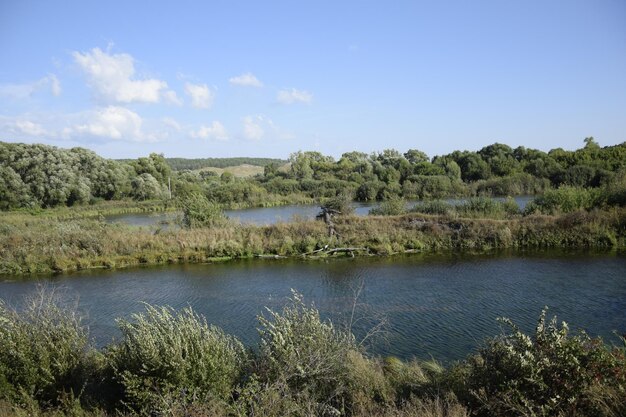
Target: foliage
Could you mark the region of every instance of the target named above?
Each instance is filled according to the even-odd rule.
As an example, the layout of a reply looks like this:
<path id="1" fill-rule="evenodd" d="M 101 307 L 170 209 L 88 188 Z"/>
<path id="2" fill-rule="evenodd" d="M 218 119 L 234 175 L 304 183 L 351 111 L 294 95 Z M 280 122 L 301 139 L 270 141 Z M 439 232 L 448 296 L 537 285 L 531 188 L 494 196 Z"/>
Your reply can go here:
<path id="1" fill-rule="evenodd" d="M 24 309 L 18 312 L 9 308 L 0 301 L 0 398 L 19 404 L 26 404 L 32 401 L 41 405 L 56 404 L 60 394 L 73 392 L 77 394 L 84 388 L 80 383 L 80 377 L 88 361 L 87 352 L 87 334 L 80 317 L 75 310 L 66 307 L 61 298 L 53 293 L 41 291 L 26 302 Z"/>
<path id="2" fill-rule="evenodd" d="M 107 355 L 112 367 L 115 379 L 121 384 L 125 400 L 134 410 L 146 413 L 158 411 L 164 414 L 172 404 L 180 403 L 187 404 L 197 400 L 204 401 L 211 399 L 223 401 L 227 400 L 245 365 L 246 357 L 242 344 L 234 337 L 226 334 L 220 329 L 207 323 L 205 318 L 198 315 L 189 307 L 177 312 L 170 308 L 146 305 L 146 312 L 133 315 L 131 321 L 120 319 L 117 322 L 123 337 L 120 343 L 109 348 Z"/>
<path id="3" fill-rule="evenodd" d="M 328 230 L 325 224 L 311 219 L 265 226 L 243 225 L 226 223 L 209 227 L 173 229 L 138 228 L 119 224 L 108 224 L 91 217 L 99 214 L 83 208 L 59 210 L 54 213 L 0 213 L 0 274 L 50 273 L 93 268 L 120 268 L 135 265 L 208 262 L 218 259 L 246 258 L 261 255 L 301 256 L 328 244 Z M 454 210 L 443 216 L 425 213 L 408 213 L 402 216 L 336 216 L 333 221 L 337 232 L 341 235 L 342 246 L 366 248 L 365 253 L 382 255 L 419 249 L 424 252 L 461 249 L 482 250 L 498 248 L 623 248 L 626 244 L 626 208 L 617 207 L 552 216 L 533 214 L 525 216 L 506 214 L 505 203 L 500 203 L 492 218 L 466 212 L 462 217 Z M 146 210 L 157 209 L 164 210 L 162 206 L 147 205 L 139 207 Z M 435 207 L 437 202 L 417 207 Z"/>
<path id="4" fill-rule="evenodd" d="M 583 209 L 588 209 L 594 206 L 595 193 L 587 189 L 568 186 L 564 186 L 557 189 L 547 191 L 542 195 L 538 197 L 525 208 L 526 213 L 532 213 L 537 212 L 547 214 L 568 213 Z"/>
<path id="5" fill-rule="evenodd" d="M 547 153 L 522 147 L 514 148 L 496 143 L 482 148 L 478 152 L 458 151 L 430 158 L 420 150 L 411 149 L 403 154 L 391 148 L 368 155 L 361 152 L 347 152 L 337 161 L 318 152 L 297 152 L 290 155 L 289 163 L 281 166 L 286 161 L 258 158 L 201 159 L 187 160 L 176 158 L 168 159 L 156 153 L 133 160 L 106 160 L 83 148 L 61 149 L 50 146 L 0 143 L 0 210 L 20 208 L 67 206 L 86 204 L 98 199 L 117 200 L 128 198 L 143 200 L 163 197 L 170 188 L 174 197 L 196 192 L 225 207 L 250 207 L 297 200 L 331 198 L 343 193 L 351 194 L 359 201 L 385 200 L 394 198 L 425 199 L 481 195 L 488 196 L 535 195 L 560 186 L 591 188 L 604 187 L 615 182 L 618 173 L 626 168 L 626 143 L 614 146 L 601 147 L 588 137 L 583 148 L 573 151 L 554 149 Z M 224 166 L 235 163 L 257 164 L 256 175 L 242 178 L 234 172 L 224 171 L 221 177 L 205 169 L 207 165 Z"/>
<path id="6" fill-rule="evenodd" d="M 546 322 L 546 308 L 540 316 L 534 335 L 530 336 L 524 333 L 508 319 L 501 319 L 502 323 L 510 327 L 511 332 L 490 340 L 486 346 L 466 362 L 467 379 L 461 395 L 468 400 L 471 408 L 475 410 L 477 415 L 543 416 L 566 415 L 590 415 L 599 416 L 622 415 L 626 409 L 626 360 L 623 349 L 610 350 L 598 339 L 592 339 L 584 333 L 574 336 L 569 335 L 567 323 L 562 323 L 559 327 L 555 316 L 550 322 Z M 618 401 L 606 402 L 612 396 Z"/>
<path id="7" fill-rule="evenodd" d="M 142 173 L 142 174 L 132 179 L 131 184 L 132 189 L 130 195 L 137 200 L 149 200 L 163 197 L 164 192 L 156 178 L 149 173 Z"/>
<path id="8" fill-rule="evenodd" d="M 403 214 L 407 212 L 406 205 L 406 201 L 401 198 L 394 198 L 382 202 L 379 206 L 374 208 L 370 209 L 369 214 L 372 215 L 379 215 L 390 216 Z"/>
<path id="9" fill-rule="evenodd" d="M 444 201 L 438 200 L 433 200 L 418 203 L 410 209 L 410 212 L 421 213 L 433 215 L 441 215 L 443 216 L 452 214 L 455 210 L 454 206 Z"/>
<path id="10" fill-rule="evenodd" d="M 281 312 L 268 311 L 267 316 L 259 318 L 260 343 L 257 350 L 246 351 L 237 339 L 208 324 L 205 319 L 188 308 L 176 311 L 169 307 L 146 306 L 145 312 L 133 315 L 131 320 L 117 320 L 123 338 L 100 351 L 86 345 L 87 335 L 76 312 L 65 309 L 55 296 L 42 292 L 18 313 L 0 304 L 0 415 L 55 417 L 69 416 L 94 417 L 133 415 L 185 417 L 202 416 L 330 416 L 343 415 L 355 417 L 386 416 L 392 417 L 541 416 L 622 416 L 626 411 L 626 339 L 622 347 L 608 347 L 599 339 L 592 339 L 583 332 L 571 337 L 565 323 L 559 325 L 555 318 L 546 321 L 546 309 L 541 313 L 535 332 L 528 336 L 508 319 L 500 319 L 509 331 L 492 339 L 465 360 L 446 368 L 437 362 L 370 357 L 358 350 L 352 335 L 323 320 L 315 306 L 307 306 L 296 291 Z"/>
<path id="11" fill-rule="evenodd" d="M 300 294 L 294 291 L 289 304 L 283 308 L 282 312 L 275 312 L 268 309 L 268 317 L 259 317 L 260 350 L 259 358 L 265 377 L 271 382 L 284 382 L 292 393 L 304 393 L 314 400 L 328 406 L 337 406 L 339 398 L 345 394 L 347 373 L 346 363 L 349 352 L 356 348 L 353 336 L 335 328 L 331 322 L 325 322 L 321 320 L 317 309 L 305 305 Z"/>
<path id="12" fill-rule="evenodd" d="M 503 217 L 514 215 L 519 213 L 519 208 L 513 199 L 508 199 L 503 202 L 484 197 L 474 197 L 456 206 L 456 210 L 460 215 L 465 216 L 485 218 L 505 218 Z"/>
<path id="13" fill-rule="evenodd" d="M 279 159 L 267 158 L 258 158 L 237 157 L 233 158 L 198 158 L 194 159 L 178 158 L 165 158 L 165 160 L 172 170 L 178 171 L 187 170 L 196 170 L 206 168 L 224 168 L 242 165 L 265 166 L 271 164 L 275 164 L 278 166 L 285 164 L 287 161 Z"/>
<path id="14" fill-rule="evenodd" d="M 352 203 L 352 197 L 348 194 L 344 193 L 334 197 L 323 200 L 322 207 L 333 210 L 337 211 L 340 215 L 349 215 L 354 213 L 354 207 Z"/>
<path id="15" fill-rule="evenodd" d="M 191 228 L 222 226 L 227 223 L 227 219 L 223 211 L 220 206 L 210 201 L 204 195 L 197 193 L 191 193 L 182 197 L 178 201 L 178 205 L 182 211 L 182 218 L 181 222 L 184 227 Z"/>

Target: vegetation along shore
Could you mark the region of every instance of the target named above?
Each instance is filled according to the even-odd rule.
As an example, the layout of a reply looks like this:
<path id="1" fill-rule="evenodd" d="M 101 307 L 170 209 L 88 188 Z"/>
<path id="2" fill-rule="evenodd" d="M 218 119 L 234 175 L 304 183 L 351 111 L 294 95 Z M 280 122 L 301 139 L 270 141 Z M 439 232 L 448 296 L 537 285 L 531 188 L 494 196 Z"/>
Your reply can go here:
<path id="1" fill-rule="evenodd" d="M 416 149 L 401 154 L 393 149 L 370 155 L 357 152 L 345 153 L 339 161 L 315 152 L 298 152 L 283 166 L 279 160 L 236 159 L 247 164 L 266 163 L 261 174 L 240 178 L 225 170 L 220 176 L 204 168 L 214 160 L 171 161 L 175 168 L 200 167 L 196 170 L 173 170 L 164 157 L 156 154 L 130 161 L 106 160 L 83 148 L 65 150 L 47 146 L 0 143 L 0 205 L 5 211 L 0 213 L 0 274 L 28 274 L 170 263 L 199 262 L 252 257 L 302 257 L 380 255 L 418 251 L 512 248 L 580 247 L 624 248 L 626 231 L 626 144 L 601 148 L 592 138 L 586 138 L 584 147 L 575 151 L 553 150 L 549 152 L 493 144 L 476 152 L 458 151 L 431 159 Z M 314 202 L 333 211 L 332 223 L 302 219 L 289 223 L 261 226 L 235 224 L 224 217 L 222 209 Z M 180 228 L 137 228 L 103 222 L 103 215 L 175 210 L 181 212 Z M 540 194 L 522 213 L 512 201 L 493 201 L 486 196 L 529 194 Z M 367 217 L 350 216 L 350 201 L 382 200 L 382 204 Z M 467 202 L 454 206 L 435 198 L 466 196 Z M 407 210 L 405 200 L 417 198 L 425 200 Z"/>
<path id="2" fill-rule="evenodd" d="M 270 310 L 258 318 L 259 344 L 248 349 L 235 337 L 210 324 L 190 308 L 177 311 L 168 307 L 146 305 L 144 312 L 116 321 L 122 337 L 102 349 L 93 348 L 80 315 L 54 294 L 42 292 L 31 298 L 19 312 L 0 303 L 0 414 L 4 416 L 173 416 L 383 416 L 448 417 L 477 416 L 622 416 L 626 411 L 626 344 L 609 346 L 582 333 L 570 335 L 566 323 L 560 324 L 542 311 L 534 333 L 525 334 L 509 320 L 502 319 L 503 333 L 487 341 L 464 360 L 446 367 L 435 361 L 403 361 L 392 357 L 382 358 L 369 355 L 349 329 L 321 319 L 317 308 L 308 305 L 296 291 L 281 311 Z"/>

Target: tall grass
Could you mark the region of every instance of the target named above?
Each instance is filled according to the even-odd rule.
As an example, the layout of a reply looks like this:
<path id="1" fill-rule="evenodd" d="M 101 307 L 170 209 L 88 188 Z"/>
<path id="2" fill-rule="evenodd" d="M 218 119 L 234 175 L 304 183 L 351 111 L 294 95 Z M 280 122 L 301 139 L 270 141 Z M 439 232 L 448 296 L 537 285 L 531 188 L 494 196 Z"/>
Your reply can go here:
<path id="1" fill-rule="evenodd" d="M 115 268 L 137 265 L 217 261 L 221 259 L 246 258 L 262 255 L 301 256 L 327 246 L 368 248 L 364 253 L 383 255 L 419 250 L 428 251 L 463 249 L 486 250 L 497 248 L 552 248 L 623 247 L 626 243 L 626 208 L 610 208 L 606 210 L 581 211 L 554 216 L 536 214 L 524 216 L 505 216 L 503 211 L 499 211 L 504 218 L 477 218 L 457 214 L 437 215 L 414 213 L 398 216 L 338 216 L 333 222 L 340 239 L 331 241 L 325 224 L 314 220 L 277 224 L 268 226 L 239 225 L 226 223 L 217 226 L 175 230 L 161 230 L 153 228 L 133 228 L 118 224 L 109 224 L 95 220 L 60 220 L 52 218 L 16 214 L 5 217 L 0 226 L 0 274 L 25 274 L 59 272 L 93 268 Z"/>

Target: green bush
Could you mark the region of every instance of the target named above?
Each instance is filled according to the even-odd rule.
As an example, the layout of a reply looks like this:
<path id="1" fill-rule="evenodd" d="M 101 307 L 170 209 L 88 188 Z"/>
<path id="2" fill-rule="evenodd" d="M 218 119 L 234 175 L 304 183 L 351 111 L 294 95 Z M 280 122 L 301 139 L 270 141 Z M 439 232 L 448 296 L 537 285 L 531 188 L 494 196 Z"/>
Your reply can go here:
<path id="1" fill-rule="evenodd" d="M 407 212 L 406 203 L 404 199 L 395 197 L 380 203 L 379 207 L 373 208 L 369 210 L 369 215 L 385 215 L 385 216 L 405 214 Z"/>
<path id="2" fill-rule="evenodd" d="M 528 214 L 536 213 L 549 214 L 568 213 L 583 209 L 589 209 L 594 206 L 597 198 L 597 192 L 588 189 L 566 186 L 559 187 L 561 188 L 546 191 L 543 195 L 538 197 L 526 206 L 525 213 Z"/>
<path id="3" fill-rule="evenodd" d="M 491 198 L 485 197 L 474 197 L 455 207 L 457 211 L 461 216 L 472 217 L 479 217 L 500 218 L 505 216 L 506 212 L 504 204 Z"/>
<path id="4" fill-rule="evenodd" d="M 210 201 L 204 196 L 198 193 L 192 193 L 179 199 L 178 204 L 182 211 L 182 225 L 187 228 L 213 227 L 217 226 L 221 226 L 227 223 L 227 219 L 219 205 Z"/>
<path id="5" fill-rule="evenodd" d="M 342 193 L 334 197 L 323 200 L 322 207 L 338 211 L 342 215 L 349 215 L 354 213 L 354 207 L 352 203 L 352 196 L 347 193 Z"/>
<path id="6" fill-rule="evenodd" d="M 347 367 L 348 353 L 356 349 L 352 334 L 337 330 L 330 321 L 326 322 L 321 320 L 318 310 L 313 307 L 308 307 L 303 303 L 302 296 L 294 291 L 289 304 L 283 308 L 282 312 L 275 312 L 268 309 L 268 317 L 259 317 L 260 350 L 259 357 L 263 376 L 271 383 L 285 383 L 291 392 L 305 395 L 318 402 L 321 408 L 338 406 L 348 390 L 346 382 L 348 373 Z"/>
<path id="7" fill-rule="evenodd" d="M 26 301 L 25 308 L 19 313 L 9 308 L 0 301 L 0 398 L 19 404 L 35 401 L 44 406 L 55 404 L 61 393 L 78 393 L 84 386 L 83 371 L 88 358 L 87 353 L 87 345 L 88 337 L 86 329 L 82 326 L 80 315 L 74 310 L 64 307 L 64 302 L 53 293 L 42 292 Z"/>
<path id="8" fill-rule="evenodd" d="M 600 339 L 592 339 L 583 333 L 570 338 L 567 323 L 557 324 L 555 316 L 550 322 L 546 322 L 544 308 L 533 336 L 528 336 L 507 319 L 500 319 L 513 331 L 491 341 L 466 363 L 466 385 L 459 395 L 469 400 L 472 409 L 479 415 L 537 416 L 578 415 L 600 416 L 623 415 L 626 410 L 626 360 L 623 349 L 608 350 Z"/>
<path id="9" fill-rule="evenodd" d="M 450 204 L 444 201 L 438 200 L 431 201 L 426 201 L 417 203 L 414 207 L 410 209 L 410 212 L 414 212 L 419 213 L 435 215 L 447 215 L 451 214 L 455 211 L 454 207 Z"/>
<path id="10" fill-rule="evenodd" d="M 133 321 L 117 320 L 123 337 L 122 341 L 108 350 L 107 354 L 116 379 L 123 389 L 125 401 L 134 410 L 143 413 L 154 413 L 165 412 L 174 404 L 187 404 L 199 401 L 224 401 L 228 399 L 246 363 L 246 355 L 242 344 L 234 337 L 226 334 L 219 328 L 207 325 L 205 318 L 198 315 L 189 308 L 176 312 L 171 308 L 146 305 L 146 312 L 133 315 Z"/>

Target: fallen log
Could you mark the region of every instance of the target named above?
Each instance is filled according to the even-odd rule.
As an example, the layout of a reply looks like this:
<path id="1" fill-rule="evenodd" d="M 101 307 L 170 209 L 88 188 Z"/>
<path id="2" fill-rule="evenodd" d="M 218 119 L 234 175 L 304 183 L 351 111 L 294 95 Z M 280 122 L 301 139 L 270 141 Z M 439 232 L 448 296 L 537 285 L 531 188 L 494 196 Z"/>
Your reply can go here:
<path id="1" fill-rule="evenodd" d="M 349 253 L 361 251 L 369 251 L 368 248 L 353 248 L 349 247 L 347 248 L 335 248 L 328 251 L 327 254 L 331 255 L 335 253 L 344 252 L 349 252 Z"/>
<path id="2" fill-rule="evenodd" d="M 270 255 L 258 254 L 253 255 L 257 258 L 266 259 L 284 259 L 288 258 L 286 256 L 278 255 Z"/>

